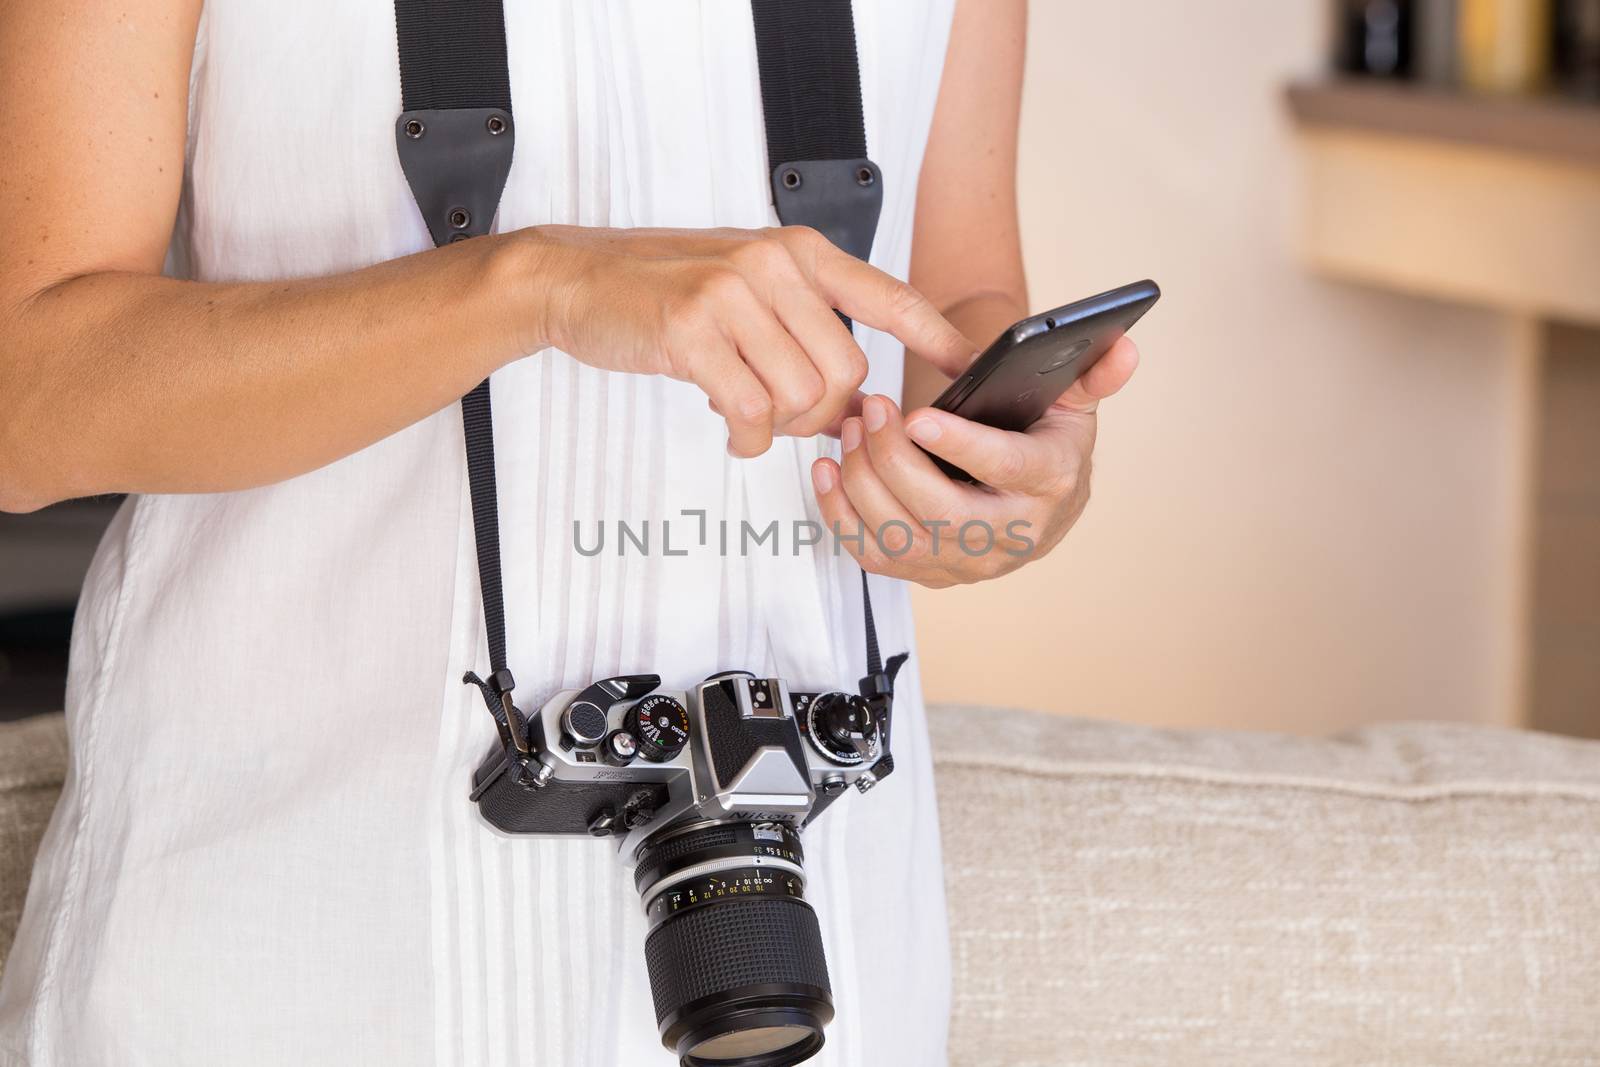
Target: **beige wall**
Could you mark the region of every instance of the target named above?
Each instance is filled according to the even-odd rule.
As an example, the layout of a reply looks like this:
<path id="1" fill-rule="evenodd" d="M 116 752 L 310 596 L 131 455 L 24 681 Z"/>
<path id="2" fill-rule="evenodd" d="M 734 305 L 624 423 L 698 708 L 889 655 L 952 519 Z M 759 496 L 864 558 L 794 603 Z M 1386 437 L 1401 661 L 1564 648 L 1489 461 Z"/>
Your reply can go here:
<path id="1" fill-rule="evenodd" d="M 1094 499 L 1084 520 L 1054 556 L 996 584 L 917 595 L 924 682 L 932 699 L 978 700 L 1146 722 L 1319 730 L 1402 716 L 1492 721 L 1508 717 L 1518 682 L 1514 628 L 1528 375 L 1522 327 L 1502 317 L 1313 279 L 1296 262 L 1296 138 L 1279 100 L 1283 82 L 1321 67 L 1324 4 L 1317 0 L 1121 0 L 1117 3 L 1034 0 L 1023 132 L 1022 195 L 1033 303 L 1041 308 L 1148 275 L 1162 283 L 1166 298 L 1136 334 L 1146 359 L 1128 394 L 1104 406 Z"/>

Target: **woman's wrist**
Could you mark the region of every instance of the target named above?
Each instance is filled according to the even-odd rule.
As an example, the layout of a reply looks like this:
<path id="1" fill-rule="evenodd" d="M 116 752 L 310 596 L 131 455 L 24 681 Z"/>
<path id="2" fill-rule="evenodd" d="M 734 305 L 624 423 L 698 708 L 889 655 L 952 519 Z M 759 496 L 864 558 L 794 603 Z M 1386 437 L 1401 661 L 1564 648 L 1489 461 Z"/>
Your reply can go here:
<path id="1" fill-rule="evenodd" d="M 484 269 L 489 283 L 485 288 L 491 312 L 504 317 L 513 350 L 510 359 L 521 358 L 558 344 L 559 309 L 566 303 L 566 292 L 571 284 L 571 253 L 541 227 L 530 227 L 501 234 L 483 242 L 488 259 Z"/>

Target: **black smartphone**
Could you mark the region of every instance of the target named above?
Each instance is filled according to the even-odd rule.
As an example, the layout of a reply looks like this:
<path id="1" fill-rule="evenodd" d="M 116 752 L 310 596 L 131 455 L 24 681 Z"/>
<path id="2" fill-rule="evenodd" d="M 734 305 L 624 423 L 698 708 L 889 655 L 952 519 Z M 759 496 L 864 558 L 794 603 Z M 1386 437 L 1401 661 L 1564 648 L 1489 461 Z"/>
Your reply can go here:
<path id="1" fill-rule="evenodd" d="M 1144 280 L 1022 320 L 1003 332 L 957 381 L 931 405 L 975 422 L 1019 432 L 1036 422 L 1065 391 L 1107 353 L 1124 334 L 1158 301 L 1161 292 L 1154 281 Z M 958 481 L 977 482 L 968 473 L 931 454 L 941 470 Z"/>

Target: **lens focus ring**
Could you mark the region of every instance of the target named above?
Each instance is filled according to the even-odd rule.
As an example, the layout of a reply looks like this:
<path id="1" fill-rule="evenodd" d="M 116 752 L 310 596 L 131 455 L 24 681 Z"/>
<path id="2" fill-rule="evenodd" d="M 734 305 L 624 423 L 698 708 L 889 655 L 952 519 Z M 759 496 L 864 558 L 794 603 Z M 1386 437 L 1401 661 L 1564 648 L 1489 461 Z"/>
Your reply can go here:
<path id="1" fill-rule="evenodd" d="M 754 899 L 746 898 L 682 915 L 656 929 L 646 940 L 646 956 L 659 1024 L 677 1009 L 698 1000 L 743 986 L 791 983 L 831 992 L 818 919 L 808 903 L 788 898 Z"/>
<path id="2" fill-rule="evenodd" d="M 743 898 L 677 915 L 654 930 L 646 939 L 646 958 L 658 1024 L 665 1044 L 682 1055 L 691 1055 L 695 1047 L 747 1023 L 768 1022 L 789 1015 L 796 1032 L 813 1027 L 816 1035 L 832 1017 L 831 992 L 819 924 L 810 904 L 794 898 Z"/>
<path id="3" fill-rule="evenodd" d="M 811 1057 L 823 1044 L 823 1029 L 834 1015 L 819 923 L 803 896 L 804 881 L 799 840 L 792 828 L 770 824 L 725 823 L 702 825 L 645 845 L 639 853 L 637 877 L 651 928 L 646 940 L 646 960 L 662 1042 L 680 1057 L 683 1067 L 788 1067 Z"/>

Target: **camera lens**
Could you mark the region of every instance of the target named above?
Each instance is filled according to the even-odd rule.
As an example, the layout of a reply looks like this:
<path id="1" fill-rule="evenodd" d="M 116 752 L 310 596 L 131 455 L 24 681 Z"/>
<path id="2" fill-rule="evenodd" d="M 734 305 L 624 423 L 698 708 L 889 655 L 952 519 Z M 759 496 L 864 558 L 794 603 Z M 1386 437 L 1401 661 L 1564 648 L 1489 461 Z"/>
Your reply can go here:
<path id="1" fill-rule="evenodd" d="M 823 1027 L 834 1017 L 820 930 L 814 911 L 804 898 L 803 854 L 797 834 L 786 825 L 758 823 L 701 824 L 647 842 L 640 851 L 635 877 L 650 922 L 645 953 L 663 1045 L 680 1057 L 682 1067 L 789 1067 L 813 1056 L 823 1045 Z"/>

